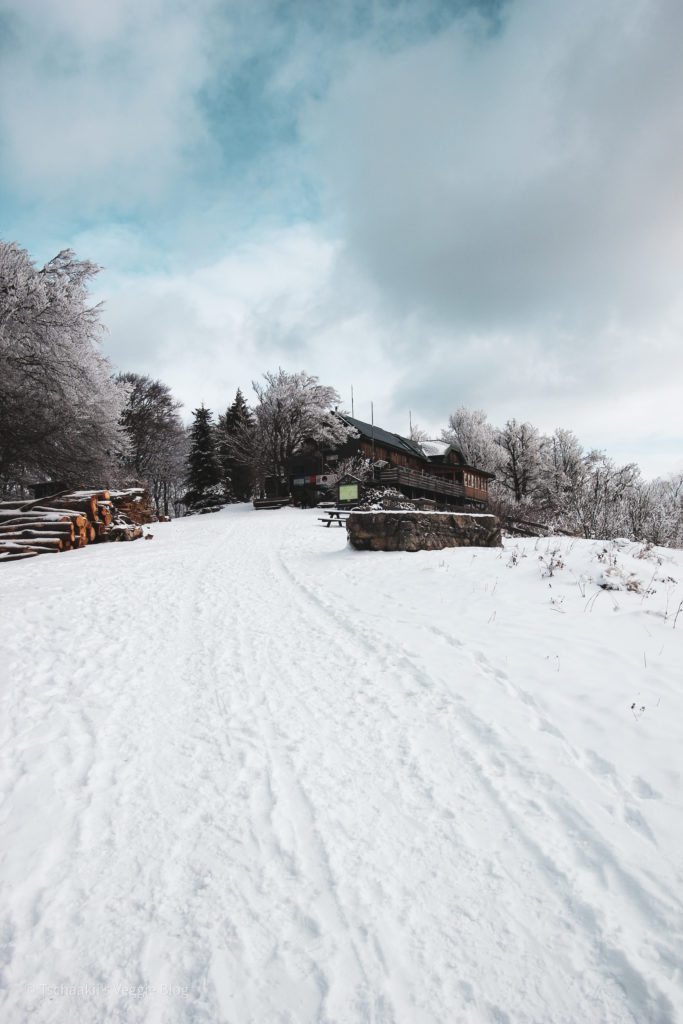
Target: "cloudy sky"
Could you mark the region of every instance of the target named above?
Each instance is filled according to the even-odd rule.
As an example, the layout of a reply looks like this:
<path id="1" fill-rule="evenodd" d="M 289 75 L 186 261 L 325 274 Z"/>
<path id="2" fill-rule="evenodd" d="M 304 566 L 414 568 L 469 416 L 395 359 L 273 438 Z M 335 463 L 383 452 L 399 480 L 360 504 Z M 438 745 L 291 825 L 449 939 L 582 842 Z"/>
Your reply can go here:
<path id="1" fill-rule="evenodd" d="M 347 407 L 354 386 L 356 416 L 369 418 L 372 399 L 378 424 L 405 433 L 409 416 L 436 435 L 457 406 L 484 407 L 495 424 L 515 415 L 545 428 L 572 427 L 587 445 L 605 448 L 619 460 L 638 460 L 649 475 L 683 467 L 683 60 L 683 4 L 676 0 L 234 0 L 0 0 L 0 237 L 20 241 L 41 263 L 67 245 L 103 266 L 96 297 L 105 301 L 106 351 L 119 368 L 153 374 L 171 385 L 189 409 L 201 402 L 221 410 L 266 369 L 305 369 L 338 388 Z"/>

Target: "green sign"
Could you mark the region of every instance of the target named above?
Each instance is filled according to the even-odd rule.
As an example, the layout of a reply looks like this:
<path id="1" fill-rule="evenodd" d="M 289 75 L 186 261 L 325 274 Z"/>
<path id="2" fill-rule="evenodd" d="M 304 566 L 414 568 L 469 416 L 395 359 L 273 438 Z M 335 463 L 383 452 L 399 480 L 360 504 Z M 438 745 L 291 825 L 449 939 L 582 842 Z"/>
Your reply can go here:
<path id="1" fill-rule="evenodd" d="M 358 484 L 342 484 L 339 489 L 339 501 L 358 501 L 359 493 L 359 489 Z"/>

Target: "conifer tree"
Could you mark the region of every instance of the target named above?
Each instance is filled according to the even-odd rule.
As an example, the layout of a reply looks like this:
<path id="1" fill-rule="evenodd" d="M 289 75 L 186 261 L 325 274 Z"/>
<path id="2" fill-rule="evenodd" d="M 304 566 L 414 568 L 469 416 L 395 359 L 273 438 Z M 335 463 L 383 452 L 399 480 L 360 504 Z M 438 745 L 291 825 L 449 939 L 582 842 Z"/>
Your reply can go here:
<path id="1" fill-rule="evenodd" d="M 187 480 L 189 489 L 185 497 L 185 504 L 191 507 L 199 507 L 219 503 L 223 497 L 221 485 L 221 468 L 217 457 L 215 431 L 211 411 L 202 405 L 193 411 L 194 420 L 190 430 L 190 448 L 188 458 L 188 469 Z"/>
<path id="2" fill-rule="evenodd" d="M 250 467 L 236 460 L 232 452 L 231 443 L 232 439 L 254 428 L 254 418 L 239 387 L 233 402 L 224 415 L 219 416 L 218 427 L 218 456 L 221 464 L 225 491 L 233 501 L 246 501 L 251 497 L 253 488 L 252 473 Z"/>

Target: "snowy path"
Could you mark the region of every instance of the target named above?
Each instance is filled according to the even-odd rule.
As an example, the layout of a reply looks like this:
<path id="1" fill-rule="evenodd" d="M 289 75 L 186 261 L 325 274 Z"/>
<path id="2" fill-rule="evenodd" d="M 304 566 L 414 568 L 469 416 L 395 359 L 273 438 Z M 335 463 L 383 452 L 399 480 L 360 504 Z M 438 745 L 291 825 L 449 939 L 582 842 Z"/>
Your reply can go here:
<path id="1" fill-rule="evenodd" d="M 156 527 L 153 542 L 104 547 L 6 568 L 0 579 L 3 665 L 1 763 L 3 858 L 0 873 L 0 1017 L 7 1022 L 317 1022 L 562 1022 L 683 1022 L 682 631 L 634 594 L 621 594 L 617 615 L 604 594 L 590 616 L 572 580 L 560 606 L 549 603 L 547 585 L 523 565 L 509 569 L 496 551 L 377 556 L 348 552 L 343 531 L 316 530 L 314 513 L 237 510 Z M 634 717 L 631 697 L 647 710 Z"/>

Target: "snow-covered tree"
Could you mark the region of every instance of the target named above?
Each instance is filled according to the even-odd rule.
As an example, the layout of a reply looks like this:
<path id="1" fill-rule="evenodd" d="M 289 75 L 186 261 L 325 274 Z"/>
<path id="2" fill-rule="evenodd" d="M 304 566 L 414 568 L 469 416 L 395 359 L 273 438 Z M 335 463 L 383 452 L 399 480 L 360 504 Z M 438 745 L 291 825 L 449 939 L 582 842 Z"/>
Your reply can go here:
<path id="1" fill-rule="evenodd" d="M 570 515 L 571 495 L 581 485 L 585 470 L 584 453 L 581 443 L 572 431 L 558 427 L 549 437 L 544 438 L 541 446 L 537 493 L 537 500 L 545 521 L 565 523 L 568 515 Z"/>
<path id="2" fill-rule="evenodd" d="M 588 538 L 610 539 L 615 537 L 632 535 L 632 528 L 629 519 L 628 509 L 641 482 L 638 467 L 634 464 L 618 466 L 602 452 L 592 451 L 585 456 L 583 473 L 569 493 L 569 504 L 567 516 L 574 528 Z"/>
<path id="3" fill-rule="evenodd" d="M 188 491 L 185 497 L 185 505 L 198 507 L 207 504 L 217 504 L 224 498 L 221 483 L 221 470 L 216 450 L 215 430 L 211 411 L 202 405 L 193 411 L 194 418 L 189 434 L 189 451 L 187 459 L 187 475 Z"/>
<path id="4" fill-rule="evenodd" d="M 498 453 L 496 471 L 499 481 L 510 493 L 517 504 L 529 498 L 534 494 L 541 473 L 542 459 L 542 440 L 537 429 L 528 422 L 521 423 L 511 418 L 495 436 Z"/>
<path id="5" fill-rule="evenodd" d="M 217 451 L 223 474 L 223 484 L 226 495 L 233 501 L 246 501 L 251 497 L 253 486 L 252 474 L 249 466 L 235 459 L 232 448 L 232 439 L 239 435 L 248 434 L 254 429 L 254 418 L 239 387 L 232 404 L 225 413 L 219 416 L 217 428 Z"/>
<path id="6" fill-rule="evenodd" d="M 585 451 L 572 430 L 558 428 L 549 436 L 543 436 L 530 424 L 511 419 L 501 431 L 489 424 L 485 411 L 461 407 L 449 417 L 448 427 L 442 432 L 442 438 L 461 450 L 467 462 L 495 473 L 497 478 L 490 489 L 492 509 L 502 516 L 530 518 L 554 528 L 596 539 L 625 536 L 655 544 L 683 546 L 683 472 L 664 480 L 644 481 L 634 463 L 619 467 L 601 451 Z"/>
<path id="7" fill-rule="evenodd" d="M 262 382 L 256 381 L 252 384 L 258 400 L 254 413 L 254 426 L 237 431 L 230 443 L 234 458 L 251 468 L 259 490 L 264 491 L 267 477 L 271 480 L 275 489 L 280 492 L 285 485 L 289 458 L 302 451 L 306 443 L 329 448 L 343 444 L 355 432 L 334 411 L 334 407 L 340 400 L 335 388 L 319 384 L 318 378 L 304 372 L 288 373 L 281 368 L 276 372 L 265 373 Z"/>
<path id="8" fill-rule="evenodd" d="M 468 464 L 489 472 L 496 472 L 498 451 L 495 441 L 495 432 L 483 410 L 472 410 L 465 407 L 461 407 L 449 416 L 448 426 L 442 433 L 442 439 L 460 450 Z"/>
<path id="9" fill-rule="evenodd" d="M 658 479 L 654 483 L 658 500 L 658 504 L 651 520 L 650 533 L 647 538 L 653 543 L 660 543 L 683 548 L 683 472 L 679 472 L 664 479 Z"/>
<path id="10" fill-rule="evenodd" d="M 184 485 L 186 473 L 187 444 L 186 433 L 178 412 L 183 404 L 174 398 L 169 387 L 160 381 L 133 373 L 124 373 L 117 378 L 127 394 L 120 422 L 128 440 L 128 449 L 122 458 L 122 465 L 128 476 L 146 484 L 154 499 L 158 513 L 168 515 Z"/>
<path id="11" fill-rule="evenodd" d="M 177 412 L 182 406 L 181 402 L 173 398 L 170 388 L 158 380 L 153 380 L 149 376 L 132 373 L 118 374 L 117 379 L 126 392 L 126 401 L 121 415 L 120 422 L 129 442 L 125 460 L 125 467 L 140 478 L 145 478 L 152 463 L 158 459 L 160 452 L 167 448 L 177 438 L 177 429 L 183 425 Z"/>
<path id="12" fill-rule="evenodd" d="M 159 449 L 150 462 L 147 480 L 158 514 L 170 515 L 172 511 L 177 517 L 180 513 L 186 491 L 186 475 L 189 446 L 188 432 L 180 422 L 167 435 L 167 446 Z"/>
<path id="13" fill-rule="evenodd" d="M 79 260 L 71 250 L 64 250 L 39 270 L 26 251 L 14 243 L 0 242 L 0 471 L 0 487 L 22 487 L 37 478 L 58 480 L 70 484 L 104 484 L 112 479 L 118 455 L 125 443 L 119 431 L 119 419 L 125 396 L 113 376 L 112 367 L 100 351 L 99 340 L 102 330 L 100 306 L 88 303 L 88 284 L 100 268 L 86 260 Z"/>
<path id="14" fill-rule="evenodd" d="M 354 476 L 362 481 L 367 481 L 373 478 L 373 471 L 372 460 L 366 456 L 362 451 L 330 462 L 325 467 L 327 473 L 332 475 L 336 479 L 346 475 Z"/>
<path id="15" fill-rule="evenodd" d="M 429 440 L 429 434 L 417 424 L 411 424 L 409 432 L 409 438 L 411 441 L 418 442 Z"/>
<path id="16" fill-rule="evenodd" d="M 623 532 L 634 539 L 658 545 L 683 546 L 683 474 L 678 474 L 667 479 L 656 479 L 652 481 L 636 480 L 626 495 L 624 506 L 626 528 Z"/>

